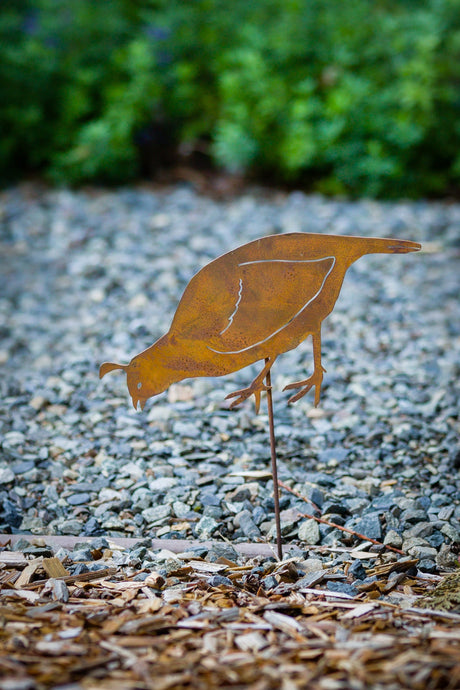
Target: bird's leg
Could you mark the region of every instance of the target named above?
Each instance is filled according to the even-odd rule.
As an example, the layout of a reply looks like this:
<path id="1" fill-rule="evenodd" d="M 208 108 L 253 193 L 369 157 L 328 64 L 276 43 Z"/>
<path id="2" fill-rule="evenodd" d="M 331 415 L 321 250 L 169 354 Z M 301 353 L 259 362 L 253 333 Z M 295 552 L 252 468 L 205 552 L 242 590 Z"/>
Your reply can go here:
<path id="1" fill-rule="evenodd" d="M 310 391 L 313 386 L 315 387 L 315 406 L 318 406 L 320 400 L 321 386 L 323 378 L 323 373 L 326 371 L 323 367 L 321 361 L 321 332 L 312 333 L 314 365 L 314 373 L 307 379 L 288 384 L 284 389 L 285 390 L 300 388 L 301 390 L 290 398 L 287 402 L 291 403 L 295 402 L 301 398 Z"/>
<path id="2" fill-rule="evenodd" d="M 274 358 L 266 358 L 263 370 L 258 374 L 247 388 L 241 389 L 227 395 L 226 400 L 235 397 L 236 399 L 230 404 L 230 410 L 254 394 L 255 399 L 256 414 L 258 413 L 260 405 L 261 393 L 264 390 L 269 390 L 263 381 L 267 374 L 270 370 L 274 362 Z"/>

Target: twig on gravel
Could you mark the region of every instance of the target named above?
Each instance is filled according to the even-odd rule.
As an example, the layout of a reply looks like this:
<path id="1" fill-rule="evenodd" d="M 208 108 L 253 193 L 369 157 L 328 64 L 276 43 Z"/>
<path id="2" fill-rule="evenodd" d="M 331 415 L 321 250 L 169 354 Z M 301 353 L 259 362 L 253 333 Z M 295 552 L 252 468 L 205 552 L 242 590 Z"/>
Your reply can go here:
<path id="1" fill-rule="evenodd" d="M 306 513 L 302 513 L 298 516 L 311 519 L 348 533 L 363 540 L 371 542 L 371 543 L 385 548 L 401 555 L 405 555 L 403 551 L 392 546 L 386 545 L 379 541 L 362 534 L 354 530 L 337 524 L 328 520 Z M 278 479 L 278 486 L 286 490 L 307 503 L 312 503 L 309 499 L 305 497 L 296 490 L 291 488 L 282 481 Z"/>

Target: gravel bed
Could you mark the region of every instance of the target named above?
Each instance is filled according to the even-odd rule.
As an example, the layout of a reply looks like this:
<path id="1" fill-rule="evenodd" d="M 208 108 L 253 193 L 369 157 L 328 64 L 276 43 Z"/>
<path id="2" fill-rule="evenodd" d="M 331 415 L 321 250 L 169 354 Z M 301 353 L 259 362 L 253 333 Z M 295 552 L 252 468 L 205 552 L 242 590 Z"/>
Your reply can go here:
<path id="1" fill-rule="evenodd" d="M 132 409 L 123 374 L 112 374 L 99 382 L 98 367 L 103 360 L 127 362 L 167 330 L 182 292 L 192 275 L 211 259 L 243 243 L 268 234 L 297 231 L 400 237 L 423 242 L 425 251 L 414 255 L 364 257 L 349 270 L 337 306 L 323 326 L 323 363 L 326 368 L 321 406 L 315 410 L 311 394 L 290 407 L 282 390 L 287 383 L 307 376 L 312 366 L 311 341 L 278 359 L 272 372 L 280 479 L 306 499 L 281 491 L 283 536 L 301 554 L 319 559 L 342 558 L 340 548 L 360 545 L 359 538 L 298 514 L 314 514 L 403 551 L 406 558 L 418 558 L 419 572 L 434 573 L 456 567 L 460 542 L 460 449 L 458 437 L 460 322 L 459 296 L 460 204 L 417 202 L 394 203 L 331 201 L 318 196 L 250 190 L 235 199 L 219 201 L 201 196 L 185 185 L 155 191 L 139 189 L 70 191 L 21 186 L 0 194 L 0 356 L 2 405 L 0 411 L 0 533 L 213 540 L 223 542 L 272 541 L 274 530 L 273 484 L 269 472 L 268 422 L 264 406 L 256 417 L 252 401 L 230 412 L 224 396 L 248 383 L 259 368 L 252 367 L 227 378 L 189 380 L 150 400 L 142 414 Z"/>

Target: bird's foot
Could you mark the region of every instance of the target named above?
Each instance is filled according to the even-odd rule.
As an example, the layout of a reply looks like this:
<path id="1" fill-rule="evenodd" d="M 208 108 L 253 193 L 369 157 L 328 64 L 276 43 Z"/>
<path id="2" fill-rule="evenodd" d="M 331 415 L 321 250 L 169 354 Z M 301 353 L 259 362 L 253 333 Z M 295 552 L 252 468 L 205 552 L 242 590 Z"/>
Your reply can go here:
<path id="1" fill-rule="evenodd" d="M 269 389 L 265 384 L 254 381 L 246 388 L 242 389 L 233 392 L 227 395 L 226 399 L 236 398 L 230 405 L 230 409 L 232 409 L 247 399 L 253 394 L 255 399 L 255 404 L 256 414 L 258 414 L 260 406 L 261 394 L 262 391 L 266 391 Z"/>
<path id="2" fill-rule="evenodd" d="M 316 370 L 308 379 L 294 382 L 285 386 L 284 390 L 288 390 L 300 388 L 299 392 L 292 396 L 288 401 L 290 403 L 296 402 L 309 392 L 315 386 L 315 407 L 319 405 L 320 400 L 321 386 L 323 378 L 323 373 L 327 371 L 322 366 Z"/>

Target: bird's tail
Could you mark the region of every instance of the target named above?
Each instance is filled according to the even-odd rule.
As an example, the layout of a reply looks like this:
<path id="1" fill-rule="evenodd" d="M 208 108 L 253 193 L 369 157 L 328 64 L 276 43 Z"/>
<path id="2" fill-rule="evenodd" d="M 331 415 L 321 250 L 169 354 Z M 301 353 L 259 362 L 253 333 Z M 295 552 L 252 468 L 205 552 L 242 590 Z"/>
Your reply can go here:
<path id="1" fill-rule="evenodd" d="M 100 366 L 99 373 L 99 378 L 103 377 L 108 373 L 114 370 L 120 369 L 126 371 L 128 366 L 124 365 L 118 364 L 117 363 L 105 362 Z"/>

